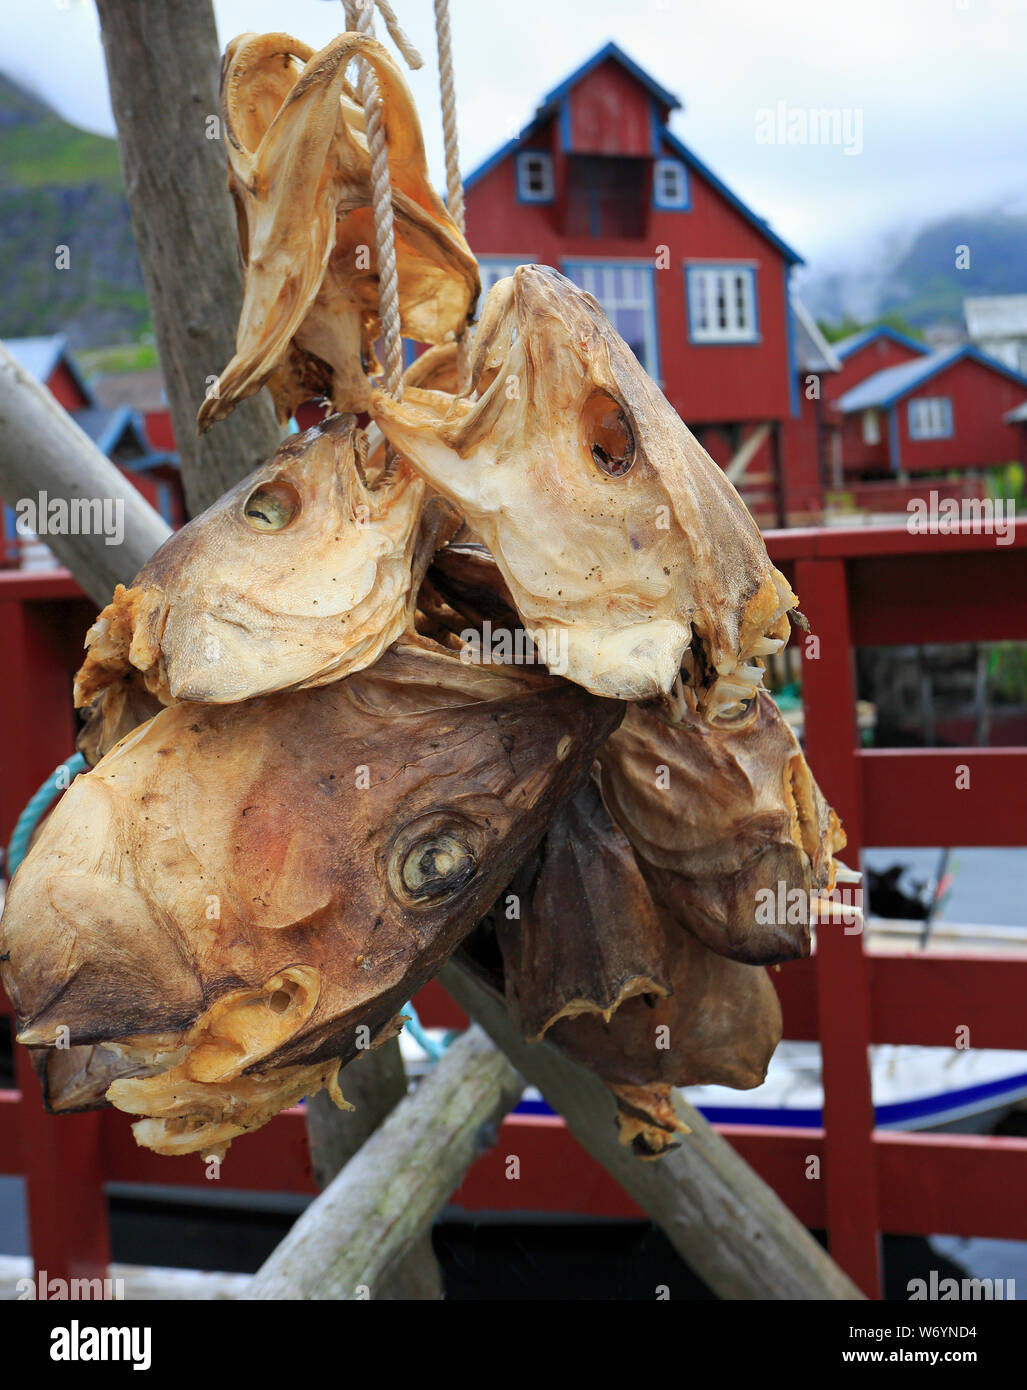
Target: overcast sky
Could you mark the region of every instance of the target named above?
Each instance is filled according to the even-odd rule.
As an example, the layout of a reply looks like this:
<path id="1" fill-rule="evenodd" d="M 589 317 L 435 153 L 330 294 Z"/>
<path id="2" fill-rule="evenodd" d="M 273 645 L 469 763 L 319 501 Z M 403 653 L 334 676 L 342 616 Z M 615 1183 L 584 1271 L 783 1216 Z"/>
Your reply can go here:
<path id="1" fill-rule="evenodd" d="M 958 210 L 1027 209 L 1027 0 L 713 0 L 491 0 L 451 0 L 462 163 L 466 173 L 527 121 L 542 95 L 611 38 L 685 104 L 672 118 L 672 128 L 735 192 L 814 265 L 867 245 L 878 233 Z M 44 95 L 66 118 L 94 130 L 113 133 L 96 12 L 91 0 L 2 0 L 4 31 L 0 67 Z M 221 44 L 243 30 L 283 30 L 319 47 L 343 28 L 341 4 L 333 0 L 215 0 Z M 408 76 L 421 111 L 432 170 L 440 184 L 442 163 L 431 0 L 393 0 L 402 23 L 427 60 L 424 69 Z M 781 101 L 791 113 L 832 107 L 850 115 L 845 144 L 832 146 L 770 144 L 756 139 L 760 111 L 775 110 Z"/>

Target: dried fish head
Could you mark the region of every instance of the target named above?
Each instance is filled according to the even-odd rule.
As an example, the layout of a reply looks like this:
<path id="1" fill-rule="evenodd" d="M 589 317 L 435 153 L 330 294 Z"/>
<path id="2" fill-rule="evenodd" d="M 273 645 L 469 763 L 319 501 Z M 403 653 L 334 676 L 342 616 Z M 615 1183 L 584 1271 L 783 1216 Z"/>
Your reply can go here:
<path id="1" fill-rule="evenodd" d="M 19 1040 L 36 1051 L 50 1105 L 57 1110 L 110 1101 L 138 1116 L 137 1139 L 160 1152 L 214 1152 L 311 1090 L 334 1085 L 338 1067 L 394 1028 L 397 1013 L 478 920 L 540 838 L 549 817 L 587 773 L 598 747 L 621 716 L 621 708 L 540 673 L 470 666 L 436 645 L 416 638 L 398 644 L 372 669 L 325 686 L 227 705 L 176 704 L 136 729 L 62 797 L 12 881 L 0 929 L 3 981 L 16 1011 Z"/>
<path id="2" fill-rule="evenodd" d="M 592 297 L 547 266 L 522 266 L 490 290 L 474 342 L 472 385 L 478 400 L 411 388 L 399 403 L 378 390 L 372 398 L 372 415 L 399 451 L 462 512 L 495 557 L 525 626 L 558 635 L 568 651 L 563 674 L 598 694 L 638 700 L 670 691 L 687 650 L 698 650 L 693 682 L 704 710 L 715 716 L 734 707 L 734 691 L 718 684 L 783 644 L 796 598 L 769 559 L 757 526 L 721 469 L 699 445 Z"/>
<path id="3" fill-rule="evenodd" d="M 367 486 L 360 460 L 364 440 L 352 416 L 334 416 L 303 434 L 287 438 L 270 461 L 167 540 L 127 589 L 120 585 L 87 636 L 88 655 L 76 681 L 76 703 L 89 706 L 105 689 L 139 673 L 146 691 L 166 704 L 177 700 L 228 703 L 279 690 L 334 681 L 375 661 L 407 626 L 413 602 L 412 570 L 425 491 L 423 481 L 402 465 L 381 487 Z"/>

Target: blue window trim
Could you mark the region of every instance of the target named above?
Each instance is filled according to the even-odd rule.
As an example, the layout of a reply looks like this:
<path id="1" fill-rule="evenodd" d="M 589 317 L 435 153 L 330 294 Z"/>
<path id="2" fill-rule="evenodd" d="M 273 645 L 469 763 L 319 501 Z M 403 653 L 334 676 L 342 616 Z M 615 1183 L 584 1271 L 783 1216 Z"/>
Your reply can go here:
<path id="1" fill-rule="evenodd" d="M 515 175 L 516 195 L 518 203 L 530 205 L 549 205 L 553 203 L 555 194 L 553 160 L 550 152 L 544 149 L 530 148 L 518 152 L 515 158 Z M 549 195 L 536 195 L 525 192 L 525 184 L 522 174 L 522 167 L 527 158 L 543 158 L 549 162 L 550 190 Z"/>
<path id="2" fill-rule="evenodd" d="M 952 438 L 954 433 L 952 401 L 950 397 L 928 397 L 914 397 L 907 401 L 907 427 L 910 439 L 914 441 L 932 441 L 942 439 Z M 914 429 L 915 406 L 923 400 L 940 400 L 944 403 L 945 428 L 943 432 L 922 434 Z"/>
<path id="3" fill-rule="evenodd" d="M 660 325 L 655 278 L 655 268 L 651 262 L 628 258 L 601 258 L 574 257 L 561 260 L 559 270 L 569 279 L 578 284 L 572 271 L 574 267 L 586 267 L 598 269 L 609 268 L 630 268 L 646 272 L 649 281 L 652 318 L 652 346 L 654 361 L 650 364 L 644 364 L 648 374 L 658 385 L 663 383 L 660 368 Z"/>
<path id="4" fill-rule="evenodd" d="M 666 157 L 657 157 L 653 166 L 652 195 L 652 207 L 657 210 L 664 211 L 689 211 L 691 206 L 690 201 L 690 187 L 687 167 L 682 160 Z M 680 172 L 682 184 L 682 193 L 679 201 L 661 201 L 658 195 L 658 180 L 659 168 L 660 164 L 672 166 Z"/>
<path id="5" fill-rule="evenodd" d="M 689 342 L 698 347 L 738 347 L 757 346 L 762 342 L 760 322 L 758 289 L 755 266 L 730 262 L 683 263 Z M 692 272 L 721 270 L 735 273 L 742 272 L 750 275 L 754 322 L 752 335 L 744 338 L 716 339 L 696 338 L 693 320 L 693 300 L 691 278 Z"/>

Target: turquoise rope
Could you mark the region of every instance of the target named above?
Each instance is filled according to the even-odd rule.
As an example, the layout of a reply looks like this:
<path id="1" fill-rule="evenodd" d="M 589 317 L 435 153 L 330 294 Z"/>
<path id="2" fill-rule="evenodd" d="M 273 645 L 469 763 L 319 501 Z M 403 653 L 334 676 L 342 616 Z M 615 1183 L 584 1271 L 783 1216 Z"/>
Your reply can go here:
<path id="1" fill-rule="evenodd" d="M 6 865 L 8 878 L 12 877 L 24 858 L 32 835 L 40 821 L 64 789 L 57 781 L 67 775 L 68 785 L 75 776 L 86 770 L 88 765 L 84 757 L 77 753 L 60 765 L 46 780 L 30 800 L 19 817 L 6 852 Z M 433 1063 L 440 1059 L 455 1037 L 459 1036 L 458 1031 L 449 1031 L 439 1043 L 431 1038 L 424 1029 L 412 1004 L 408 1003 L 402 1011 L 410 1017 L 406 1028 Z"/>
<path id="2" fill-rule="evenodd" d="M 73 777 L 86 769 L 88 765 L 84 757 L 77 752 L 60 765 L 47 779 L 32 797 L 19 817 L 7 848 L 5 861 L 7 876 L 11 878 L 25 856 L 31 836 L 43 816 L 65 788 L 58 785 L 58 779 L 67 776 L 68 785 Z"/>
<path id="3" fill-rule="evenodd" d="M 459 1031 L 449 1031 L 439 1043 L 433 1040 L 424 1029 L 413 1005 L 408 1002 L 401 1012 L 409 1017 L 405 1026 L 407 1030 L 432 1062 L 438 1062 L 455 1037 L 459 1036 Z"/>

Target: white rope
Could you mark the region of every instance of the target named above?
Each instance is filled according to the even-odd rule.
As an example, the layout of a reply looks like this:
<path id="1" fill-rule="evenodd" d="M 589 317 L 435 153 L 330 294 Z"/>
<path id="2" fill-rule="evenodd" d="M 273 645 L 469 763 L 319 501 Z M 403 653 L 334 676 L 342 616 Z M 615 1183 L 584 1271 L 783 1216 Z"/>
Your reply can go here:
<path id="1" fill-rule="evenodd" d="M 447 186 L 448 211 L 462 233 L 465 229 L 465 214 L 463 185 L 460 173 L 451 28 L 449 14 L 449 0 L 434 0 L 438 53 L 440 87 Z"/>
<path id="2" fill-rule="evenodd" d="M 396 400 L 402 397 L 402 348 L 392 195 L 388 163 L 388 153 L 377 81 L 371 65 L 361 59 L 359 66 L 359 91 L 365 114 L 366 134 L 371 164 L 371 186 L 379 285 L 379 316 L 383 330 L 385 364 L 384 387 Z M 409 62 L 406 47 L 420 63 L 420 55 L 411 47 L 397 24 L 394 12 L 380 0 L 343 0 L 348 28 L 373 37 L 375 2 L 379 5 L 390 33 Z M 404 39 L 400 45 L 397 33 Z"/>
<path id="3" fill-rule="evenodd" d="M 449 212 L 461 233 L 465 232 L 465 211 L 464 190 L 460 170 L 451 25 L 449 13 L 449 0 L 434 0 L 447 189 L 447 203 Z M 465 391 L 470 383 L 470 333 L 466 329 L 458 339 L 457 354 L 458 390 Z"/>

